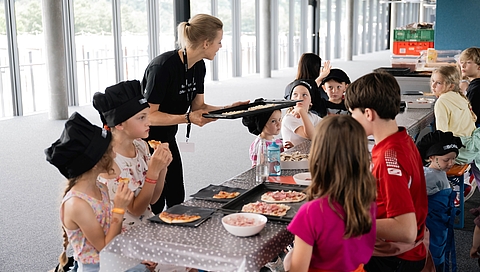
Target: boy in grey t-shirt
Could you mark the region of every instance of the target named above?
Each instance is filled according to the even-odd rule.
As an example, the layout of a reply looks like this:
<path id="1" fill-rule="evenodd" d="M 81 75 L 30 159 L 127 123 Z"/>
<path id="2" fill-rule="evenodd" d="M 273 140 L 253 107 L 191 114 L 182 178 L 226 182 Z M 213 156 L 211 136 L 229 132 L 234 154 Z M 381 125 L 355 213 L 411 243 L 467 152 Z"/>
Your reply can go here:
<path id="1" fill-rule="evenodd" d="M 417 143 L 417 147 L 421 156 L 424 161 L 424 171 L 425 175 L 428 199 L 428 215 L 426 221 L 426 225 L 430 232 L 430 242 L 429 249 L 433 258 L 436 267 L 436 271 L 444 271 L 445 265 L 445 250 L 447 243 L 447 239 L 453 240 L 453 228 L 451 237 L 448 236 L 448 229 L 453 227 L 451 218 L 454 207 L 453 201 L 456 193 L 452 192 L 446 173 L 455 163 L 455 159 L 457 156 L 462 143 L 460 138 L 453 136 L 452 132 L 443 132 L 438 130 L 427 134 Z"/>

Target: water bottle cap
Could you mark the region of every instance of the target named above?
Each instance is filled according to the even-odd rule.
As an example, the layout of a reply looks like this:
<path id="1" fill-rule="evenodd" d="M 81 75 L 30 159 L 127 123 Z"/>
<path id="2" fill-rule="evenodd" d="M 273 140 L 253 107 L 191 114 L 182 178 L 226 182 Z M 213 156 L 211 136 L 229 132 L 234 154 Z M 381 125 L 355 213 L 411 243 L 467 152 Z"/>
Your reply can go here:
<path id="1" fill-rule="evenodd" d="M 269 147 L 274 148 L 279 148 L 279 146 L 274 140 L 269 146 Z"/>

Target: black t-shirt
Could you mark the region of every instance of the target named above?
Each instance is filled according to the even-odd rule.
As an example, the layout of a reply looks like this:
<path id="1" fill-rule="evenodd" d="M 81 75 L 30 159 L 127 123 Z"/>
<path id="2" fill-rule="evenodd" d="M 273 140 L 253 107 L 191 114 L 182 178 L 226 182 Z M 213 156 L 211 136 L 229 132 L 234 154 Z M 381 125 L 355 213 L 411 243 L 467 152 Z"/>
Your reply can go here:
<path id="1" fill-rule="evenodd" d="M 475 113 L 477 117 L 476 126 L 480 126 L 480 78 L 475 78 L 477 79 L 472 80 L 469 85 L 467 89 L 466 95 L 469 100 L 472 107 L 473 112 Z"/>
<path id="2" fill-rule="evenodd" d="M 205 64 L 203 60 L 197 62 L 185 73 L 185 67 L 177 50 L 163 53 L 152 60 L 147 67 L 142 82 L 142 86 L 145 92 L 145 96 L 148 102 L 154 104 L 159 104 L 159 111 L 170 114 L 181 114 L 186 113 L 191 103 L 187 99 L 187 92 L 191 97 L 192 101 L 197 94 L 204 94 L 204 80 L 206 72 Z M 155 139 L 159 140 L 174 136 L 176 133 L 178 125 L 171 126 L 152 126 L 150 130 L 150 135 L 149 139 Z M 188 80 L 188 89 L 186 86 L 186 77 Z"/>
<path id="3" fill-rule="evenodd" d="M 327 100 L 324 100 L 324 104 L 326 108 L 327 115 L 334 114 L 349 114 L 349 112 L 346 108 L 344 101 L 343 99 L 342 102 L 338 104 L 332 102 Z"/>
<path id="4" fill-rule="evenodd" d="M 176 50 L 161 54 L 153 59 L 147 67 L 142 82 L 145 92 L 145 96 L 150 104 L 160 104 L 159 111 L 171 114 L 181 114 L 186 112 L 190 104 L 187 100 L 187 92 L 193 92 L 193 98 L 198 94 L 204 94 L 204 79 L 206 72 L 205 64 L 203 60 L 198 62 L 185 72 L 185 67 Z M 188 81 L 188 88 L 185 86 L 187 77 Z"/>

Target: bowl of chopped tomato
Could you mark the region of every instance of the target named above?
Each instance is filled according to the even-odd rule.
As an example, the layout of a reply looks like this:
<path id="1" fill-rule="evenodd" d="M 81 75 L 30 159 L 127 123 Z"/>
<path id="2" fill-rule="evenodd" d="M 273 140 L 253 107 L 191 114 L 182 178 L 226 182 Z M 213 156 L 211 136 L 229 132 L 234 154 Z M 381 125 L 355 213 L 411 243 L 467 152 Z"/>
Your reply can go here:
<path id="1" fill-rule="evenodd" d="M 251 236 L 255 235 L 262 231 L 266 224 L 268 218 L 263 215 L 251 213 L 236 213 L 227 215 L 222 218 L 222 223 L 225 229 L 230 233 L 236 236 L 244 237 Z"/>

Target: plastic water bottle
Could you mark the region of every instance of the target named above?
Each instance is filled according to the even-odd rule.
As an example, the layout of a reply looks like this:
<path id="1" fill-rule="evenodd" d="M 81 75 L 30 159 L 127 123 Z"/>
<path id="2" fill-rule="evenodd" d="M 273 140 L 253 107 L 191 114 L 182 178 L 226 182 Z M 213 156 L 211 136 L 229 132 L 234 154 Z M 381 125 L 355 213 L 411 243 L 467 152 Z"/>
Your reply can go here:
<path id="1" fill-rule="evenodd" d="M 280 159 L 280 146 L 274 142 L 272 144 L 268 146 L 267 150 L 269 170 L 269 175 L 272 176 L 280 176 L 281 172 Z"/>
<path id="2" fill-rule="evenodd" d="M 258 183 L 262 183 L 266 181 L 269 175 L 268 166 L 267 149 L 265 139 L 261 139 L 260 145 L 259 145 L 257 154 L 256 169 L 256 182 Z"/>

